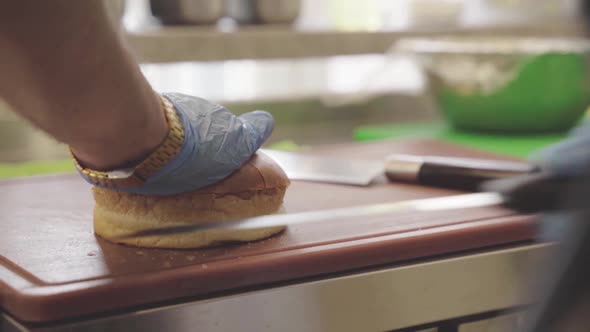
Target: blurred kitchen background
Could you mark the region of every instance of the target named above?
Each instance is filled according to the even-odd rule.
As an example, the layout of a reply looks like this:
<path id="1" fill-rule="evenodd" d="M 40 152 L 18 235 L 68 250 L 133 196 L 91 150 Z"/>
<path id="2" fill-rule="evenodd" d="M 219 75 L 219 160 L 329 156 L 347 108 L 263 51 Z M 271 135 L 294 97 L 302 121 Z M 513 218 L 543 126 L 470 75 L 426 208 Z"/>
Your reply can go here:
<path id="1" fill-rule="evenodd" d="M 222 103 L 237 114 L 259 108 L 267 110 L 276 117 L 276 130 L 268 144 L 278 148 L 295 149 L 315 144 L 412 137 L 430 137 L 523 157 L 536 148 L 561 139 L 570 128 L 583 119 L 590 100 L 587 65 L 588 44 L 580 17 L 580 2 L 574 0 L 208 0 L 106 0 L 116 22 L 120 25 L 146 76 L 157 91 L 173 91 L 196 95 Z M 67 158 L 66 149 L 20 119 L 0 102 L 0 164 L 28 161 L 53 161 Z"/>

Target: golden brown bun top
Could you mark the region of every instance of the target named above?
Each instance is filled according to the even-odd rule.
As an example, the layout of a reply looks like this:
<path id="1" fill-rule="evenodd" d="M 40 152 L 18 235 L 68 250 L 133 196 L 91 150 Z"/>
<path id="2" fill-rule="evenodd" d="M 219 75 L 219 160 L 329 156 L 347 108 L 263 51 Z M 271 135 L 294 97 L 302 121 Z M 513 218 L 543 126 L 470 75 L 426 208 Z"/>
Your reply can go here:
<path id="1" fill-rule="evenodd" d="M 141 196 L 149 201 L 155 200 L 180 199 L 185 198 L 190 199 L 194 197 L 209 196 L 214 196 L 230 194 L 241 194 L 246 196 L 255 192 L 279 188 L 285 188 L 291 183 L 282 169 L 282 168 L 269 157 L 263 154 L 256 154 L 246 163 L 239 169 L 226 178 L 219 182 L 201 189 L 191 192 L 170 196 L 146 196 L 128 193 L 97 187 L 93 188 L 95 199 L 97 203 L 113 207 L 123 198 L 134 197 L 133 199 L 139 204 Z M 147 202 L 143 204 L 151 204 Z"/>
<path id="2" fill-rule="evenodd" d="M 258 153 L 239 169 L 222 181 L 196 191 L 193 193 L 204 193 L 227 194 L 260 190 L 271 189 L 288 186 L 290 182 L 287 176 L 279 165 L 274 162 L 271 158 L 261 153 Z"/>

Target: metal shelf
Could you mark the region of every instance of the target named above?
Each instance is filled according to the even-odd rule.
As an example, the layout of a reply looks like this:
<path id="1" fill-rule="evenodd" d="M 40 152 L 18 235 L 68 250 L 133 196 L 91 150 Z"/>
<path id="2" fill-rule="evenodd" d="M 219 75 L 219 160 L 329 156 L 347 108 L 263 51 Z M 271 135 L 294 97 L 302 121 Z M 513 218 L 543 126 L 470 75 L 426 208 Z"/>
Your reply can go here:
<path id="1" fill-rule="evenodd" d="M 299 30 L 288 26 L 278 26 L 274 25 L 243 27 L 232 32 L 223 32 L 211 27 L 172 27 L 156 28 L 139 32 L 128 32 L 129 43 L 141 62 L 147 63 L 193 61 L 213 61 L 243 59 L 295 58 L 378 53 L 382 53 L 399 38 L 413 36 L 456 34 L 508 35 L 557 36 L 583 36 L 583 26 L 577 22 L 566 22 L 562 24 L 504 26 L 500 27 L 460 28 L 452 28 L 441 30 L 419 30 L 370 32 L 314 31 Z"/>

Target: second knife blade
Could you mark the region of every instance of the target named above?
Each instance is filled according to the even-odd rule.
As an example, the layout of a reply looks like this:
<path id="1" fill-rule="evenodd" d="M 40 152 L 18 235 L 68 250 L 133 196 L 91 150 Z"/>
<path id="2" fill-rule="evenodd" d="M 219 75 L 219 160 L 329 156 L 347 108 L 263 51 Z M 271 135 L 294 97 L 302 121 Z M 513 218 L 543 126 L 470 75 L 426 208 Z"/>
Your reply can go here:
<path id="1" fill-rule="evenodd" d="M 259 150 L 274 160 L 285 172 L 290 180 L 299 180 L 353 185 L 358 186 L 367 186 L 379 175 L 384 174 L 384 165 L 383 161 L 360 160 L 349 160 L 321 157 L 310 156 L 297 153 L 263 149 L 265 150 Z"/>

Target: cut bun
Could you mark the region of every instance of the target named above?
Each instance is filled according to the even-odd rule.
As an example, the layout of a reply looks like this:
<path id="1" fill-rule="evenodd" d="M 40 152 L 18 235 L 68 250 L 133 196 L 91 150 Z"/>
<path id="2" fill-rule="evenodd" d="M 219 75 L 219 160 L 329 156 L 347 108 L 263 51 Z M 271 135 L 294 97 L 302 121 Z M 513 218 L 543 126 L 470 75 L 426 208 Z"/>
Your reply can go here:
<path id="1" fill-rule="evenodd" d="M 194 224 L 244 218 L 280 212 L 285 192 L 289 184 L 289 180 L 281 168 L 270 158 L 261 154 L 257 154 L 237 171 L 222 181 L 197 191 L 169 196 L 148 196 L 133 194 L 97 187 L 93 188 L 95 202 L 94 217 L 94 229 L 96 234 L 109 241 L 143 247 L 168 248 L 194 248 L 210 246 L 228 242 L 241 242 L 258 240 L 266 238 L 282 231 L 284 226 L 250 230 L 211 230 L 191 233 L 124 239 L 117 238 L 123 235 L 142 230 L 182 224 Z"/>

